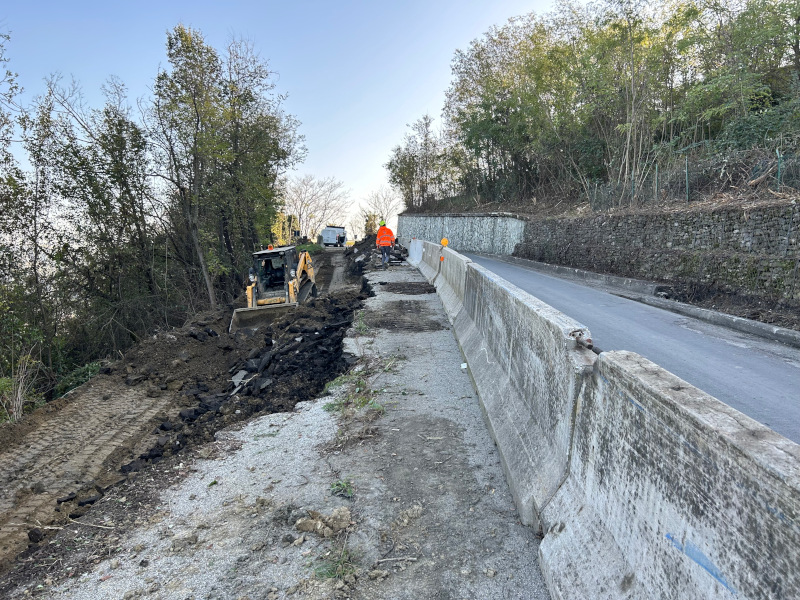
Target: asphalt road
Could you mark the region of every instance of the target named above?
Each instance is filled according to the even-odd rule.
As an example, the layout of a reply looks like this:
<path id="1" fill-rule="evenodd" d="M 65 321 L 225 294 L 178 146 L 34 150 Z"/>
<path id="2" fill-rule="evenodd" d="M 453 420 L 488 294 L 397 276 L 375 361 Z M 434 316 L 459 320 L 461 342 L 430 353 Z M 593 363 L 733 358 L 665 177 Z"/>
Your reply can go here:
<path id="1" fill-rule="evenodd" d="M 613 295 L 607 291 L 543 274 L 522 266 L 482 256 L 466 254 L 473 260 L 589 328 L 595 345 L 603 350 L 628 350 L 638 353 L 690 383 L 795 442 L 800 444 L 800 349 L 731 330 Z"/>

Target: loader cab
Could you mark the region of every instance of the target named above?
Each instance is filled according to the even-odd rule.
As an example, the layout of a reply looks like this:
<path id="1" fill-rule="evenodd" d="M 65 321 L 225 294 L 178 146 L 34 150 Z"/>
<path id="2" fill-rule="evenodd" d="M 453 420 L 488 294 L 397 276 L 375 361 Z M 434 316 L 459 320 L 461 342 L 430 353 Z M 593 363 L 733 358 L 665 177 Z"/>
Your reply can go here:
<path id="1" fill-rule="evenodd" d="M 259 251 L 252 255 L 253 261 L 249 271 L 249 282 L 246 289 L 247 295 L 246 307 L 235 309 L 229 328 L 230 334 L 244 328 L 256 328 L 260 324 L 268 322 L 283 310 L 292 308 L 304 303 L 309 299 L 318 296 L 312 260 L 306 251 L 298 251 L 295 246 L 283 246 Z"/>
<path id="2" fill-rule="evenodd" d="M 254 276 L 257 282 L 258 296 L 263 298 L 278 292 L 283 293 L 287 284 L 291 280 L 293 272 L 297 265 L 297 252 L 295 246 L 285 246 L 261 251 L 253 254 L 254 263 L 250 271 L 251 280 Z"/>

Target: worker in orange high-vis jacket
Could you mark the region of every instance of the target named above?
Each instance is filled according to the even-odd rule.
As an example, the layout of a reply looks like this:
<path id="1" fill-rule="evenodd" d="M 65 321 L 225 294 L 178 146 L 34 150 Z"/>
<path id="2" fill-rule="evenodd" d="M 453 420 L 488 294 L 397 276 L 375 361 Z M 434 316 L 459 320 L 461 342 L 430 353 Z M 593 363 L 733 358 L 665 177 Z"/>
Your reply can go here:
<path id="1" fill-rule="evenodd" d="M 379 224 L 380 226 L 377 233 L 376 241 L 376 245 L 381 251 L 381 264 L 384 269 L 388 269 L 388 264 L 390 260 L 390 251 L 393 246 L 395 241 L 395 237 L 393 233 L 386 225 L 384 220 L 381 220 Z"/>

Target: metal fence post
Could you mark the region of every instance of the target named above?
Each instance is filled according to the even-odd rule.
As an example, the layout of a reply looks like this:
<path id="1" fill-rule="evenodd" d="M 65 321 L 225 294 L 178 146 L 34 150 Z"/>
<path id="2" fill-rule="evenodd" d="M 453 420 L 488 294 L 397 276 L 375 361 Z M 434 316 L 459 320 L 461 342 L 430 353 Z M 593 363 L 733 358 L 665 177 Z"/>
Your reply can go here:
<path id="1" fill-rule="evenodd" d="M 779 191 L 781 187 L 782 167 L 782 161 L 783 157 L 778 149 L 776 147 L 776 153 L 778 157 L 777 180 L 777 184 L 776 191 Z"/>

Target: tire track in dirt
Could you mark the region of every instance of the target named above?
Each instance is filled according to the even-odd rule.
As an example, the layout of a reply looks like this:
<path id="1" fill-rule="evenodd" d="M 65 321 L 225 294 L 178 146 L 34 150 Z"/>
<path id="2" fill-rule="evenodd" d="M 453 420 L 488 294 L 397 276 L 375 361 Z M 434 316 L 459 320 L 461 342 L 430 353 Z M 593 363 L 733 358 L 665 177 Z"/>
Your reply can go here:
<path id="1" fill-rule="evenodd" d="M 331 279 L 327 287 L 329 293 L 343 289 L 347 286 L 345 268 L 346 262 L 344 256 L 344 249 L 327 250 L 330 254 L 330 265 Z"/>
<path id="2" fill-rule="evenodd" d="M 73 493 L 89 496 L 97 493 L 95 486 L 102 488 L 120 479 L 119 465 L 137 454 L 136 446 L 148 436 L 173 401 L 169 395 L 149 397 L 142 388 L 120 389 L 119 384 L 102 377 L 73 392 L 73 399 L 60 411 L 52 413 L 40 421 L 24 440 L 0 449 L 0 562 L 10 559 L 25 548 L 28 542 L 28 532 L 35 527 L 52 526 L 66 521 L 69 511 L 57 512 L 57 499 Z"/>

